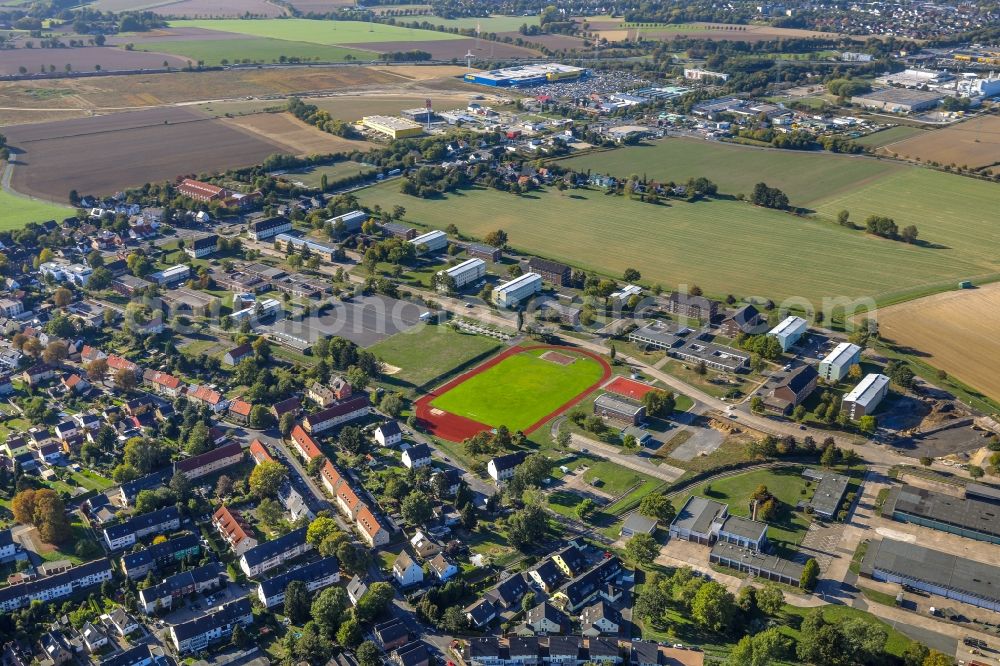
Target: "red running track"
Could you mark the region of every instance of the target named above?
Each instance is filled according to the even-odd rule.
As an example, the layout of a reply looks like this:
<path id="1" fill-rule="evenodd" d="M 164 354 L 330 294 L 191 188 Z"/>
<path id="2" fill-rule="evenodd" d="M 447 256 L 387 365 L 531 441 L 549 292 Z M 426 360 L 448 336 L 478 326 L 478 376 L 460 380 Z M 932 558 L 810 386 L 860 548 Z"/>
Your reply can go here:
<path id="1" fill-rule="evenodd" d="M 449 441 L 460 442 L 484 431 L 492 431 L 493 427 L 462 416 L 446 412 L 434 414 L 431 403 L 436 397 L 440 396 L 476 375 L 496 365 L 509 357 L 522 352 L 539 349 L 548 349 L 561 352 L 570 351 L 590 357 L 601 365 L 603 371 L 602 376 L 598 381 L 558 408 L 524 430 L 525 434 L 530 434 L 555 417 L 562 414 L 577 404 L 593 391 L 597 389 L 613 375 L 610 364 L 598 354 L 578 348 L 555 345 L 533 345 L 527 346 L 512 347 L 483 363 L 436 388 L 415 402 L 415 413 L 421 427 L 435 436 Z"/>

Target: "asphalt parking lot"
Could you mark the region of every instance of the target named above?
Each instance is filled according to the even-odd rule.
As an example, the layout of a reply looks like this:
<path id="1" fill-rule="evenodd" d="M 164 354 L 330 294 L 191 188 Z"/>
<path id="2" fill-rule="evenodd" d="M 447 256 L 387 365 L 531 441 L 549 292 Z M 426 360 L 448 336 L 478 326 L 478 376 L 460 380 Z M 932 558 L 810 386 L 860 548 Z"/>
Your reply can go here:
<path id="1" fill-rule="evenodd" d="M 345 338 L 365 348 L 419 323 L 421 314 L 427 310 L 414 303 L 377 295 L 373 296 L 359 296 L 347 302 L 338 301 L 323 310 L 322 315 L 308 317 L 298 321 L 287 319 L 281 320 L 269 326 L 269 330 L 313 343 L 322 337 L 337 336 Z"/>

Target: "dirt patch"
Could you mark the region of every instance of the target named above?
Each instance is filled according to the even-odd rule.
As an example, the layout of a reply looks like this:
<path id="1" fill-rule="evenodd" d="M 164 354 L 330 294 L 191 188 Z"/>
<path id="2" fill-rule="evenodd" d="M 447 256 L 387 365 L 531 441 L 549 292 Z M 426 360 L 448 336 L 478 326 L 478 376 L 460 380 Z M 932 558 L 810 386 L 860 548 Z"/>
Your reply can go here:
<path id="1" fill-rule="evenodd" d="M 42 71 L 65 72 L 67 64 L 72 71 L 94 71 L 98 69 L 105 71 L 160 69 L 165 60 L 173 67 L 183 67 L 187 60 L 172 55 L 128 50 L 107 46 L 100 47 L 65 48 L 59 49 L 23 48 L 4 50 L 0 63 L 0 74 L 7 75 L 20 73 L 22 66 L 26 72 L 35 73 Z"/>
<path id="2" fill-rule="evenodd" d="M 562 366 L 567 366 L 575 362 L 576 358 L 568 355 L 553 351 L 547 351 L 541 355 L 541 359 L 555 363 Z"/>
<path id="3" fill-rule="evenodd" d="M 995 166 L 1000 165 L 1000 116 L 992 115 L 985 115 L 941 129 L 923 133 L 880 148 L 878 152 L 889 155 L 948 165 L 966 166 L 974 168 Z M 992 169 L 992 173 L 1000 173 L 999 169 Z"/>
<path id="4" fill-rule="evenodd" d="M 261 137 L 190 110 L 179 108 L 164 108 L 56 122 L 9 127 L 5 129 L 9 144 L 18 150 L 11 187 L 17 191 L 55 201 L 65 201 L 68 191 L 75 189 L 82 193 L 106 195 L 148 182 L 171 180 L 181 175 L 211 172 L 258 163 L 270 154 L 288 151 L 284 145 Z"/>
<path id="5" fill-rule="evenodd" d="M 226 124 L 250 131 L 266 139 L 285 145 L 289 151 L 299 155 L 342 152 L 358 150 L 364 151 L 370 149 L 372 145 L 368 142 L 348 139 L 324 132 L 301 121 L 287 113 L 267 113 L 222 120 Z"/>
<path id="6" fill-rule="evenodd" d="M 1000 398 L 1000 337 L 996 333 L 1000 328 L 1000 283 L 993 283 L 977 289 L 952 291 L 877 310 L 880 333 L 884 338 L 926 354 L 926 361 L 996 399 Z"/>
<path id="7" fill-rule="evenodd" d="M 454 59 L 459 62 L 463 61 L 467 53 L 471 52 L 476 58 L 482 57 L 487 58 L 536 57 L 540 54 L 534 50 L 507 44 L 469 38 L 465 39 L 434 41 L 406 41 L 376 42 L 363 44 L 365 48 L 380 53 L 415 51 L 422 51 L 430 53 L 432 58 L 440 60 Z"/>
<path id="8" fill-rule="evenodd" d="M 414 65 L 393 65 L 391 66 L 372 66 L 371 70 L 404 77 L 414 81 L 424 81 L 447 77 L 455 77 L 462 76 L 468 71 L 467 67 L 448 65 L 430 65 L 426 66 Z"/>

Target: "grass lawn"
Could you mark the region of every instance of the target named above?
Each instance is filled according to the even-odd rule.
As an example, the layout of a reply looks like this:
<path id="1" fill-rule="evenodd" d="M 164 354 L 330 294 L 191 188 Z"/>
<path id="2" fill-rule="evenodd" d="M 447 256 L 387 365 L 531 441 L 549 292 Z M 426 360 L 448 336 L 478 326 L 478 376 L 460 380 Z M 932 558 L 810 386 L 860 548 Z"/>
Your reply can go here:
<path id="1" fill-rule="evenodd" d="M 416 20 L 421 22 L 425 21 L 432 24 L 453 28 L 474 30 L 478 27 L 482 34 L 493 32 L 493 33 L 518 31 L 522 25 L 539 25 L 539 16 L 507 16 L 498 15 L 485 18 L 467 17 L 452 19 L 447 19 L 436 16 L 421 16 L 410 19 L 401 16 L 398 21 Z"/>
<path id="2" fill-rule="evenodd" d="M 330 183 L 334 182 L 339 179 L 356 175 L 360 172 L 371 173 L 372 169 L 352 160 L 348 160 L 329 165 L 323 165 L 310 168 L 306 170 L 292 171 L 287 171 L 281 178 L 313 188 L 320 188 L 322 176 L 326 175 Z"/>
<path id="3" fill-rule="evenodd" d="M 195 340 L 178 348 L 181 353 L 190 356 L 202 356 L 217 347 L 220 343 L 215 340 Z"/>
<path id="4" fill-rule="evenodd" d="M 987 219 L 1000 201 L 1000 190 L 995 185 L 932 172 L 923 173 L 949 180 L 925 183 L 924 199 L 932 194 L 941 202 L 943 216 L 916 205 L 924 213 L 917 223 L 921 236 L 947 244 L 952 250 L 934 249 L 880 239 L 824 221 L 796 217 L 734 201 L 673 202 L 657 206 L 606 195 L 597 190 L 540 191 L 521 196 L 477 188 L 435 199 L 420 199 L 402 194 L 393 182 L 358 191 L 362 205 L 405 206 L 409 222 L 441 229 L 454 222 L 465 235 L 480 238 L 500 227 L 507 232 L 514 247 L 585 269 L 618 277 L 628 267 L 639 266 L 647 282 L 698 284 L 707 294 L 783 298 L 796 296 L 821 307 L 823 298 L 895 297 L 901 292 L 925 291 L 929 286 L 998 271 L 995 259 L 1000 230 Z M 962 210 L 966 224 L 957 219 L 959 202 L 944 194 L 939 185 L 969 190 L 971 203 Z M 842 206 L 851 209 L 852 219 L 865 219 L 867 201 L 830 203 L 826 212 L 833 216 Z M 879 211 L 901 220 L 898 210 L 912 202 L 891 200 L 881 193 Z M 720 245 L 741 251 L 718 251 Z M 978 237 L 979 246 L 966 241 Z"/>
<path id="5" fill-rule="evenodd" d="M 823 607 L 824 617 L 829 621 L 835 621 L 845 619 L 859 618 L 870 624 L 878 625 L 887 632 L 886 653 L 900 657 L 913 641 L 886 623 L 869 613 L 845 605 L 828 605 Z M 786 605 L 782 611 L 787 621 L 778 623 L 782 632 L 796 640 L 800 638 L 799 628 L 801 621 L 814 609 Z"/>
<path id="6" fill-rule="evenodd" d="M 239 19 L 203 20 L 197 19 L 170 21 L 171 27 L 194 27 L 282 40 L 299 41 L 325 45 L 356 44 L 396 41 L 440 41 L 462 39 L 461 36 L 433 31 L 398 27 L 389 25 L 359 21 L 330 21 L 303 19 L 266 19 L 249 21 Z"/>
<path id="7" fill-rule="evenodd" d="M 926 131 L 912 126 L 899 125 L 892 127 L 854 139 L 854 143 L 871 148 L 881 147 L 922 133 Z"/>
<path id="8" fill-rule="evenodd" d="M 599 480 L 597 487 L 604 492 L 617 496 L 647 481 L 652 481 L 651 477 L 604 459 L 593 462 L 585 461 L 589 468 L 584 474 L 584 480 L 593 485 L 595 480 Z"/>
<path id="9" fill-rule="evenodd" d="M 693 367 L 683 361 L 671 359 L 662 366 L 661 370 L 682 380 L 716 397 L 723 397 L 733 389 L 737 389 L 745 395 L 755 383 L 743 375 L 718 373 L 708 369 L 706 375 L 699 375 Z M 678 410 L 685 411 L 680 408 L 681 402 L 678 398 Z M 689 400 L 687 396 L 679 396 Z"/>
<path id="10" fill-rule="evenodd" d="M 44 222 L 52 219 L 60 220 L 73 214 L 73 209 L 40 200 L 24 198 L 0 189 L 0 230 L 18 229 L 30 222 Z"/>
<path id="11" fill-rule="evenodd" d="M 575 362 L 565 366 L 539 358 L 547 350 L 532 350 L 511 356 L 446 392 L 431 403 L 434 407 L 496 427 L 504 424 L 513 431 L 527 428 L 552 412 L 599 380 L 602 375 L 602 367 L 590 357 L 578 355 Z M 573 354 L 568 351 L 559 351 L 565 354 Z"/>
<path id="12" fill-rule="evenodd" d="M 72 477 L 74 483 L 89 490 L 95 490 L 101 492 L 115 485 L 115 482 L 100 475 L 90 470 L 82 470 L 79 472 L 73 472 Z"/>
<path id="13" fill-rule="evenodd" d="M 394 384 L 396 380 L 414 387 L 422 387 L 475 359 L 479 359 L 501 347 L 503 343 L 491 338 L 457 331 L 450 326 L 421 324 L 413 328 L 396 334 L 374 345 L 370 350 L 386 363 L 399 368 L 399 372 L 387 377 Z"/>
<path id="14" fill-rule="evenodd" d="M 547 497 L 548 507 L 560 514 L 575 519 L 577 518 L 575 508 L 584 501 L 584 497 L 574 492 L 570 491 L 557 490 L 551 493 Z"/>
<path id="15" fill-rule="evenodd" d="M 780 548 L 793 548 L 799 544 L 808 530 L 810 520 L 804 513 L 792 511 L 799 501 L 808 498 L 807 481 L 802 475 L 800 466 L 778 469 L 762 469 L 720 479 L 698 486 L 691 491 L 675 498 L 674 505 L 679 509 L 690 495 L 698 495 L 729 504 L 732 515 L 749 516 L 749 498 L 759 485 L 766 485 L 769 492 L 779 500 L 777 515 L 769 521 L 768 538 Z"/>
<path id="16" fill-rule="evenodd" d="M 344 61 L 348 55 L 353 59 L 370 60 L 374 56 L 371 52 L 325 44 L 287 39 L 277 39 L 265 37 L 254 37 L 245 39 L 192 40 L 164 41 L 149 44 L 149 48 L 144 50 L 167 53 L 190 59 L 194 63 L 200 61 L 209 66 L 219 65 L 224 58 L 230 63 L 246 61 L 257 63 L 267 63 L 276 62 L 283 56 L 309 61 Z"/>

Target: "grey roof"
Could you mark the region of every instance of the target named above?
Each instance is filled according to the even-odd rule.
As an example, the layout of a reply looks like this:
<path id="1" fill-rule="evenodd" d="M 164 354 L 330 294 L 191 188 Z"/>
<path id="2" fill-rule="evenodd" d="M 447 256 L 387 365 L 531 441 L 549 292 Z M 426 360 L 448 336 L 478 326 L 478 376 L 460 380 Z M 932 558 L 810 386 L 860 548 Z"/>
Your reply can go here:
<path id="1" fill-rule="evenodd" d="M 852 104 L 861 101 L 872 101 L 894 103 L 910 105 L 930 102 L 942 99 L 945 95 L 935 92 L 901 88 L 890 87 L 851 97 Z"/>
<path id="2" fill-rule="evenodd" d="M 861 567 L 861 573 L 869 575 L 876 571 L 894 574 L 903 578 L 926 583 L 941 587 L 973 597 L 1000 603 L 1000 568 L 971 560 L 949 553 L 928 549 L 918 545 L 889 539 L 883 539 L 870 543 Z"/>
<path id="3" fill-rule="evenodd" d="M 637 640 L 632 642 L 632 646 L 634 654 L 631 659 L 631 664 L 655 664 L 659 662 L 659 657 L 660 653 L 658 644 L 651 641 L 641 641 Z"/>
<path id="4" fill-rule="evenodd" d="M 581 551 L 573 545 L 569 545 L 554 553 L 554 556 L 558 556 L 567 567 L 576 575 L 585 571 L 588 567 L 588 562 Z"/>
<path id="5" fill-rule="evenodd" d="M 558 624 L 564 627 L 569 626 L 568 617 L 560 610 L 548 602 L 542 602 L 529 610 L 526 617 L 526 622 L 531 625 L 535 625 L 545 619 Z"/>
<path id="6" fill-rule="evenodd" d="M 175 520 L 179 520 L 180 514 L 175 506 L 169 506 L 158 510 L 135 516 L 124 522 L 106 527 L 105 532 L 109 540 L 114 540 L 134 533 L 141 529 L 150 528 Z"/>
<path id="7" fill-rule="evenodd" d="M 512 453 L 495 457 L 491 460 L 498 472 L 513 468 L 520 464 L 525 459 L 525 455 L 523 451 L 519 451 Z"/>
<path id="8" fill-rule="evenodd" d="M 701 534 L 707 534 L 712 524 L 727 509 L 726 505 L 703 497 L 691 496 L 677 514 L 671 526 L 677 528 Z"/>
<path id="9" fill-rule="evenodd" d="M 368 588 L 367 581 L 356 575 L 348 582 L 347 589 L 348 595 L 357 599 L 358 599 L 366 593 Z"/>
<path id="10" fill-rule="evenodd" d="M 609 410 L 618 413 L 635 415 L 643 410 L 643 405 L 638 402 L 608 393 L 603 393 L 596 399 L 594 404 L 596 408 Z"/>
<path id="11" fill-rule="evenodd" d="M 637 512 L 633 512 L 623 524 L 623 530 L 629 530 L 635 533 L 650 533 L 654 531 L 658 522 L 657 520 L 643 515 Z"/>
<path id="12" fill-rule="evenodd" d="M 475 658 L 492 657 L 497 658 L 500 654 L 500 646 L 498 638 L 494 636 L 473 638 L 467 642 L 466 653 L 469 657 Z"/>
<path id="13" fill-rule="evenodd" d="M 552 560 L 550 556 L 544 560 L 533 569 L 546 584 L 550 586 L 555 584 L 562 578 L 563 574 L 556 564 Z"/>
<path id="14" fill-rule="evenodd" d="M 258 584 L 265 598 L 269 598 L 283 592 L 290 582 L 299 581 L 307 584 L 319 580 L 339 571 L 339 562 L 336 557 L 330 556 L 302 566 L 266 580 Z"/>
<path id="15" fill-rule="evenodd" d="M 551 657 L 568 655 L 574 657 L 578 656 L 582 644 L 582 640 L 580 636 L 551 636 L 549 639 L 549 653 Z"/>
<path id="16" fill-rule="evenodd" d="M 467 614 L 471 615 L 477 625 L 482 625 L 488 622 L 495 617 L 497 610 L 495 606 L 491 600 L 487 598 L 483 598 L 478 600 L 466 608 L 465 611 Z"/>
<path id="17" fill-rule="evenodd" d="M 275 556 L 305 542 L 307 528 L 304 527 L 272 540 L 262 543 L 257 546 L 246 551 L 243 555 L 243 557 L 247 563 L 251 567 Z"/>
<path id="18" fill-rule="evenodd" d="M 739 516 L 729 515 L 721 527 L 722 531 L 755 541 L 759 540 L 762 535 L 766 535 L 768 524 Z"/>
<path id="19" fill-rule="evenodd" d="M 580 620 L 582 625 L 585 627 L 603 618 L 608 620 L 617 624 L 621 624 L 621 617 L 618 611 L 608 603 L 602 599 L 584 608 L 581 612 Z"/>
<path id="20" fill-rule="evenodd" d="M 732 320 L 743 332 L 748 333 L 758 332 L 766 322 L 766 318 L 762 324 L 761 319 L 763 316 L 755 306 L 751 304 L 747 304 L 736 310 L 727 320 Z"/>
<path id="21" fill-rule="evenodd" d="M 976 532 L 993 537 L 1000 537 L 1000 521 L 997 504 L 969 497 L 961 498 L 916 487 L 903 486 L 891 489 L 883 505 L 882 514 L 887 517 L 895 517 L 896 513 L 905 514 L 899 517 L 905 520 L 906 516 L 912 516 Z"/>
<path id="22" fill-rule="evenodd" d="M 846 476 L 827 471 L 808 469 L 804 475 L 808 478 L 820 480 L 809 504 L 816 513 L 830 517 L 836 513 L 847 489 L 850 479 Z"/>
<path id="23" fill-rule="evenodd" d="M 743 566 L 776 575 L 787 577 L 796 581 L 800 580 L 804 568 L 804 564 L 736 546 L 736 545 L 719 541 L 712 547 L 711 556 L 720 557 L 732 561 L 740 562 Z"/>
<path id="24" fill-rule="evenodd" d="M 890 380 L 887 376 L 876 373 L 872 373 L 867 375 L 843 398 L 844 402 L 853 402 L 868 407 L 871 403 L 875 401 L 884 388 L 889 384 Z"/>
<path id="25" fill-rule="evenodd" d="M 671 348 L 683 342 L 686 336 L 692 332 L 690 328 L 678 326 L 669 322 L 656 321 L 633 331 L 629 335 L 630 339 L 634 338 L 644 342 L 652 342 L 660 345 L 664 347 Z"/>
<path id="26" fill-rule="evenodd" d="M 393 660 L 402 666 L 409 666 L 423 662 L 428 660 L 430 656 L 425 645 L 422 641 L 413 641 L 393 651 Z"/>
<path id="27" fill-rule="evenodd" d="M 147 475 L 133 481 L 122 483 L 120 487 L 122 494 L 126 499 L 131 504 L 142 490 L 150 490 L 155 489 L 166 484 L 173 472 L 172 467 L 168 467 L 159 471 Z"/>
<path id="28" fill-rule="evenodd" d="M 589 654 L 591 658 L 598 656 L 619 656 L 621 652 L 617 638 L 594 637 L 590 639 L 588 643 L 589 649 Z"/>
<path id="29" fill-rule="evenodd" d="M 238 619 L 252 613 L 250 601 L 244 597 L 226 604 L 216 611 L 174 626 L 172 630 L 179 641 L 203 634 L 215 628 L 234 623 Z"/>
<path id="30" fill-rule="evenodd" d="M 425 444 L 421 443 L 409 447 L 406 451 L 408 458 L 412 461 L 414 461 L 431 457 L 431 449 Z"/>
<path id="31" fill-rule="evenodd" d="M 86 577 L 96 575 L 106 571 L 111 572 L 111 566 L 109 560 L 105 558 L 100 558 L 71 568 L 63 572 L 54 575 L 0 588 L 0 603 L 2 603 L 35 594 L 45 590 L 51 590 L 65 586 L 78 587 L 72 583 Z"/>
<path id="32" fill-rule="evenodd" d="M 193 548 L 200 548 L 198 539 L 194 534 L 189 532 L 154 545 L 141 551 L 127 554 L 122 557 L 122 564 L 126 571 L 137 568 L 151 562 L 155 562 L 179 552 Z"/>
<path id="33" fill-rule="evenodd" d="M 810 385 L 818 376 L 816 369 L 811 364 L 804 364 L 790 372 L 787 376 L 778 383 L 777 387 L 788 387 L 794 394 L 798 395 Z"/>
<path id="34" fill-rule="evenodd" d="M 389 420 L 379 425 L 377 429 L 386 437 L 389 437 L 401 434 L 401 430 L 398 424 L 395 420 Z"/>
<path id="35" fill-rule="evenodd" d="M 525 593 L 530 589 L 523 574 L 519 573 L 515 573 L 486 593 L 487 597 L 498 600 L 506 606 L 510 606 L 519 602 Z"/>
<path id="36" fill-rule="evenodd" d="M 966 498 L 975 498 L 995 502 L 1000 500 L 1000 488 L 986 484 L 978 483 L 968 483 L 965 487 Z"/>
<path id="37" fill-rule="evenodd" d="M 393 619 L 374 625 L 373 630 L 376 635 L 383 644 L 390 643 L 403 636 L 409 637 L 410 633 L 409 629 L 405 623 L 397 617 Z"/>
<path id="38" fill-rule="evenodd" d="M 539 641 L 537 637 L 512 637 L 508 638 L 509 654 L 512 660 L 518 657 L 529 657 L 533 659 L 537 657 L 539 653 Z"/>
<path id="39" fill-rule="evenodd" d="M 140 591 L 145 599 L 151 601 L 171 595 L 174 591 L 183 589 L 218 578 L 224 573 L 225 569 L 219 562 L 214 562 L 170 576 L 158 584 Z"/>

